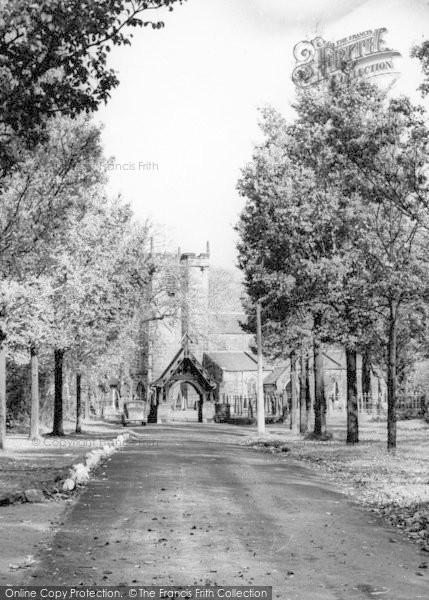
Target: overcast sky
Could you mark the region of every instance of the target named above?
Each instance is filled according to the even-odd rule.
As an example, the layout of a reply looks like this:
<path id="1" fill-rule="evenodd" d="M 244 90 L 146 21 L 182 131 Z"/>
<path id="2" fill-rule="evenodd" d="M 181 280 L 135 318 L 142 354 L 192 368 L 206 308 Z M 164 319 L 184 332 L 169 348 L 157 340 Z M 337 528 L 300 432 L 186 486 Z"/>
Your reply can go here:
<path id="1" fill-rule="evenodd" d="M 429 2 L 425 0 L 273 0 L 190 0 L 165 16 L 166 28 L 155 31 L 147 29 L 136 31 L 133 46 L 112 51 L 111 64 L 119 73 L 121 84 L 106 107 L 96 117 L 104 123 L 104 142 L 107 156 L 115 156 L 115 164 L 129 167 L 109 171 L 109 188 L 112 193 L 120 193 L 131 202 L 138 219 L 149 219 L 159 226 L 158 246 L 197 252 L 204 251 L 207 239 L 211 244 L 213 264 L 226 267 L 234 266 L 236 262 L 234 225 L 243 203 L 235 190 L 241 167 L 251 159 L 252 145 L 259 137 L 257 108 L 269 103 L 288 115 L 294 98 L 294 87 L 290 78 L 294 63 L 292 49 L 297 42 L 319 35 L 328 40 L 337 40 L 361 31 L 382 27 L 387 27 L 386 43 L 404 56 L 394 63 L 401 75 L 394 90 L 414 94 L 421 77 L 419 63 L 408 58 L 412 43 L 429 37 Z"/>

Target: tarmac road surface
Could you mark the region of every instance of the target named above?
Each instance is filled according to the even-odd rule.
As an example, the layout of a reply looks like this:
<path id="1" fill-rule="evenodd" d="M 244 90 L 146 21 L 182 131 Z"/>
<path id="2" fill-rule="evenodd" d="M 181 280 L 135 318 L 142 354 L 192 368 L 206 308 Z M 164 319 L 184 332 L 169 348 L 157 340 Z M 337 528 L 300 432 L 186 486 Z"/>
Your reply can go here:
<path id="1" fill-rule="evenodd" d="M 35 585 L 117 585 L 273 585 L 273 597 L 285 600 L 347 600 L 376 598 L 407 600 L 429 598 L 429 575 L 417 567 L 426 559 L 418 549 L 392 528 L 345 497 L 307 468 L 287 457 L 260 453 L 239 445 L 240 437 L 246 430 L 221 425 L 175 424 L 134 429 L 143 437 L 114 455 L 65 515 L 50 547 L 42 552 L 38 568 L 26 582 Z"/>

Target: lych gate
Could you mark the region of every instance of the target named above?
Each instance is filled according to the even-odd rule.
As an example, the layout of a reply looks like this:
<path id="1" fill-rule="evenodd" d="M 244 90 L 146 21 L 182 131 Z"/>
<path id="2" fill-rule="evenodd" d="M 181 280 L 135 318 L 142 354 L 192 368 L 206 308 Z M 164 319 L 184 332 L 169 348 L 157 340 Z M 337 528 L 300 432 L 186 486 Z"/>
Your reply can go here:
<path id="1" fill-rule="evenodd" d="M 212 420 L 214 416 L 214 398 L 217 384 L 189 349 L 189 335 L 184 335 L 181 348 L 159 378 L 152 385 L 152 404 L 156 411 L 156 419 L 158 423 L 176 420 L 177 415 L 190 410 L 195 412 L 197 422 L 206 422 Z M 194 394 L 189 393 L 190 387 Z"/>

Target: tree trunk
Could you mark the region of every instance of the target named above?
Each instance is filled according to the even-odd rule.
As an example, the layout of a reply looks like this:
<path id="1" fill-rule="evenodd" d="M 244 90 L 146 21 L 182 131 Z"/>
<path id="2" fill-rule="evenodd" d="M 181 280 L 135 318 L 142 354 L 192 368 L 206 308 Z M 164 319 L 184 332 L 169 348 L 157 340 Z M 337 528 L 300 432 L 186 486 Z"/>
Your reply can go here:
<path id="1" fill-rule="evenodd" d="M 202 423 L 203 421 L 203 404 L 204 400 L 201 398 L 197 401 L 198 415 L 198 423 Z M 207 397 L 205 401 L 207 402 Z"/>
<path id="2" fill-rule="evenodd" d="M 32 346 L 30 351 L 31 359 L 30 357 L 31 365 L 31 407 L 30 430 L 30 440 L 38 440 L 39 436 L 39 407 L 40 403 L 39 388 L 39 364 L 38 353 L 36 347 Z"/>
<path id="3" fill-rule="evenodd" d="M 314 426 L 314 435 L 321 436 L 326 430 L 325 409 L 324 386 L 324 376 L 323 369 L 324 363 L 322 346 L 319 340 L 315 336 L 313 349 L 314 355 L 314 377 L 315 381 L 314 406 L 315 421 Z"/>
<path id="4" fill-rule="evenodd" d="M 357 444 L 359 440 L 358 419 L 358 409 L 357 386 L 356 351 L 346 347 L 346 360 L 347 382 L 347 444 Z"/>
<path id="5" fill-rule="evenodd" d="M 311 386 L 310 369 L 310 359 L 308 353 L 305 360 L 305 366 L 306 388 L 306 410 L 307 416 L 306 415 L 307 428 L 308 432 L 310 425 L 310 421 L 312 410 Z"/>
<path id="6" fill-rule="evenodd" d="M 0 330 L 0 449 L 5 449 L 6 427 L 6 412 L 7 408 L 6 403 L 6 350 L 4 345 L 5 337 Z"/>
<path id="7" fill-rule="evenodd" d="M 55 384 L 54 407 L 54 414 L 52 435 L 59 436 L 64 436 L 63 423 L 63 360 L 65 351 L 62 349 L 57 349 L 54 351 L 55 371 Z"/>
<path id="8" fill-rule="evenodd" d="M 65 418 L 70 418 L 71 414 L 71 404 L 70 381 L 70 373 L 69 369 L 65 369 L 65 373 L 63 369 L 63 401 L 62 403 L 63 407 L 63 411 L 67 417 Z"/>
<path id="9" fill-rule="evenodd" d="M 261 303 L 259 300 L 256 305 L 257 329 L 257 423 L 258 435 L 261 436 L 265 435 L 265 400 L 263 380 L 263 362 L 262 339 L 262 316 L 261 314 L 262 310 Z"/>
<path id="10" fill-rule="evenodd" d="M 294 433 L 299 433 L 299 410 L 297 392 L 297 377 L 296 364 L 297 360 L 295 351 L 290 352 L 291 376 L 291 428 Z"/>
<path id="11" fill-rule="evenodd" d="M 307 419 L 308 415 L 307 406 L 307 383 L 306 358 L 305 353 L 301 350 L 300 363 L 300 434 L 306 434 L 308 427 L 308 423 Z"/>
<path id="12" fill-rule="evenodd" d="M 362 355 L 362 393 L 364 397 L 371 397 L 372 390 L 371 387 L 371 363 L 370 356 L 368 350 L 365 350 Z"/>
<path id="13" fill-rule="evenodd" d="M 81 373 L 76 373 L 76 433 L 82 433 L 82 412 L 81 391 L 81 383 L 82 377 Z"/>
<path id="14" fill-rule="evenodd" d="M 389 329 L 388 352 L 387 394 L 388 406 L 387 429 L 387 449 L 392 450 L 396 448 L 396 362 L 397 358 L 396 354 L 397 334 L 396 316 L 394 312 L 394 308 L 392 304 L 390 310 Z"/>
<path id="15" fill-rule="evenodd" d="M 90 407 L 92 395 L 92 390 L 91 390 L 88 385 L 87 389 L 87 393 L 85 396 L 85 405 L 84 418 L 87 420 L 91 419 L 90 418 Z"/>

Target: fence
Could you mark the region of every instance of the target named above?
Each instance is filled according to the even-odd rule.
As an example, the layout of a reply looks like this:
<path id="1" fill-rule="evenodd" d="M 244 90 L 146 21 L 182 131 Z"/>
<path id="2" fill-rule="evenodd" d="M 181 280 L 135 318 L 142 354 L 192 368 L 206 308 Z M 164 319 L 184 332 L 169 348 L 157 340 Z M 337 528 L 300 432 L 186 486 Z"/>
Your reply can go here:
<path id="1" fill-rule="evenodd" d="M 227 395 L 223 394 L 221 398 L 221 404 L 229 404 L 231 417 L 242 417 L 251 418 L 256 417 L 257 407 L 257 402 L 256 395 L 247 396 L 243 395 Z M 265 411 L 265 417 L 278 418 L 282 417 L 287 410 L 287 398 L 285 394 L 276 394 L 273 393 L 264 395 Z"/>
<path id="2" fill-rule="evenodd" d="M 398 418 L 410 417 L 424 417 L 428 410 L 428 403 L 425 395 L 413 394 L 415 395 L 399 395 L 396 402 L 396 412 Z M 379 395 L 377 398 L 373 398 L 369 395 L 364 395 L 358 398 L 358 404 L 359 412 L 370 415 L 379 417 L 387 415 L 387 397 Z"/>
<path id="3" fill-rule="evenodd" d="M 429 413 L 429 403 L 425 395 L 410 395 L 397 398 L 396 410 L 398 418 L 402 418 L 423 417 Z M 231 417 L 244 417 L 251 418 L 256 417 L 256 395 L 249 396 L 241 395 L 229 395 L 223 394 L 220 399 L 220 404 L 229 404 Z M 387 414 L 387 400 L 386 395 L 379 394 L 377 397 L 373 397 L 369 395 L 360 395 L 358 398 L 358 411 L 362 416 L 367 415 L 373 418 L 384 418 Z M 291 402 L 286 394 L 274 393 L 264 394 L 265 414 L 266 418 L 280 418 L 290 414 Z M 327 404 L 328 414 L 342 413 L 346 407 L 346 399 L 338 407 Z M 313 412 L 313 404 L 310 411 Z"/>
<path id="4" fill-rule="evenodd" d="M 384 416 L 387 412 L 387 400 L 384 395 L 378 394 L 376 398 L 369 394 L 358 395 L 358 409 L 359 413 L 364 414 L 370 415 L 374 417 L 380 417 Z"/>

